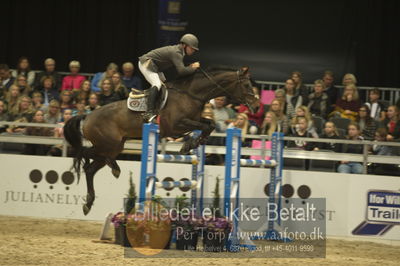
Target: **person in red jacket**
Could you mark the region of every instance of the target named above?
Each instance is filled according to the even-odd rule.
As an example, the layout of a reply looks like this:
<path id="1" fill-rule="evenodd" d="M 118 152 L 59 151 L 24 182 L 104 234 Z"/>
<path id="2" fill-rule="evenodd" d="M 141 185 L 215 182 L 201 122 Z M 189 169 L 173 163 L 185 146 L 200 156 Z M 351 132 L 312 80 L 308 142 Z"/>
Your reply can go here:
<path id="1" fill-rule="evenodd" d="M 67 76 L 65 76 L 62 82 L 62 86 L 61 89 L 62 91 L 66 90 L 70 91 L 75 90 L 79 90 L 80 87 L 82 83 L 82 82 L 87 79 L 83 76 L 78 74 L 80 69 L 80 65 L 79 61 L 74 61 L 74 60 L 70 62 L 69 66 L 71 74 Z"/>
<path id="2" fill-rule="evenodd" d="M 257 99 L 253 104 L 251 109 L 248 107 L 244 105 L 240 105 L 238 111 L 240 113 L 245 113 L 248 117 L 249 123 L 252 125 L 257 126 L 257 128 L 260 128 L 263 122 L 265 110 L 264 112 L 264 106 L 261 101 L 257 87 L 253 87 L 254 94 L 255 94 Z"/>
<path id="3" fill-rule="evenodd" d="M 264 106 L 261 102 L 260 99 L 257 99 L 252 106 L 253 111 L 248 108 L 248 107 L 244 105 L 240 105 L 238 112 L 240 113 L 244 113 L 248 116 L 249 122 L 249 123 L 258 127 L 259 128 L 260 128 L 263 121 L 264 115 Z"/>

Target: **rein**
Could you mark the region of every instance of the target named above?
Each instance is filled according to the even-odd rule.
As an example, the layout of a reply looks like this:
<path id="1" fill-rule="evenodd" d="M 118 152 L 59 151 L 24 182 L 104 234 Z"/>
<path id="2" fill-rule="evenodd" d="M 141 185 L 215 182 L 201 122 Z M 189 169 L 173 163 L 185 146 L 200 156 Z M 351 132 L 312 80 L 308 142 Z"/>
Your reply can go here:
<path id="1" fill-rule="evenodd" d="M 200 67 L 201 68 L 199 68 L 204 75 L 215 85 L 216 85 L 216 87 L 212 89 L 215 90 L 217 88 L 221 89 L 223 91 L 229 95 L 233 98 L 237 100 L 240 100 L 236 97 L 226 89 L 216 82 L 205 70 Z M 237 73 L 238 84 L 241 85 L 241 80 L 239 76 L 239 71 L 235 72 Z M 246 101 L 246 105 L 248 105 L 247 103 Z"/>

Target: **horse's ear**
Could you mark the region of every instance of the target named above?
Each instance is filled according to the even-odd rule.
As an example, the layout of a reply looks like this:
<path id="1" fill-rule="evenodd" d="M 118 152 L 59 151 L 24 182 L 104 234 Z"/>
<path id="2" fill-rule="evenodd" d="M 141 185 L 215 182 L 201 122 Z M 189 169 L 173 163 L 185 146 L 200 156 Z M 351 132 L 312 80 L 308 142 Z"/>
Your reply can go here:
<path id="1" fill-rule="evenodd" d="M 249 75 L 249 67 L 245 66 L 246 67 L 242 67 L 239 72 L 241 76 L 242 75 L 245 76 Z"/>

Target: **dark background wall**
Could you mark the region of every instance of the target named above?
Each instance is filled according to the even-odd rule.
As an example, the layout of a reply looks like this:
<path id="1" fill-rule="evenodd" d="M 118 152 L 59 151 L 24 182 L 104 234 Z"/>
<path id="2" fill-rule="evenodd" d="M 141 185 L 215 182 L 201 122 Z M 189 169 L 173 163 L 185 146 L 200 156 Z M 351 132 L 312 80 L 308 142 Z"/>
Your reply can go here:
<path id="1" fill-rule="evenodd" d="M 68 61 L 75 59 L 81 62 L 81 72 L 94 72 L 103 71 L 108 63 L 115 62 L 119 64 L 128 60 L 136 61 L 139 54 L 155 46 L 155 37 L 157 6 L 157 0 L 60 0 L 2 0 L 0 20 L 2 26 L 0 46 L 0 62 L 5 62 L 14 67 L 19 57 L 23 55 L 29 57 L 33 69 L 42 69 L 44 58 L 53 57 L 56 61 L 58 70 L 68 71 Z"/>
<path id="2" fill-rule="evenodd" d="M 302 71 L 307 82 L 311 82 L 320 77 L 324 70 L 329 69 L 335 71 L 339 84 L 343 74 L 348 72 L 355 73 L 361 85 L 400 87 L 400 42 L 398 37 L 400 22 L 400 0 L 355 0 L 351 1 L 339 0 L 332 1 L 250 0 L 246 1 L 224 0 L 186 0 L 183 7 L 184 16 L 189 22 L 188 32 L 195 33 L 199 37 L 201 50 L 193 60 L 199 59 L 204 67 L 212 64 L 247 65 L 251 67 L 254 79 L 282 81 L 294 70 Z M 83 72 L 93 72 L 102 71 L 109 62 L 121 63 L 128 60 L 135 61 L 138 56 L 156 46 L 157 0 L 117 0 L 113 1 L 45 0 L 24 1 L 20 0 L 2 0 L 0 55 L 0 62 L 5 62 L 14 68 L 18 56 L 25 55 L 30 58 L 34 69 L 41 69 L 43 60 L 47 57 L 55 57 L 59 70 L 67 70 L 67 64 L 72 58 L 81 61 Z"/>

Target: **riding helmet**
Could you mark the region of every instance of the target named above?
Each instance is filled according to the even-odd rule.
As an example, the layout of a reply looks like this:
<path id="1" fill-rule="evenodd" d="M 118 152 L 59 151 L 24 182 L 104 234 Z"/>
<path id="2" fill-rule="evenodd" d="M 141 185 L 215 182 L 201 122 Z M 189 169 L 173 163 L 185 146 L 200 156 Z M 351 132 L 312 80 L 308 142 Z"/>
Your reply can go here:
<path id="1" fill-rule="evenodd" d="M 187 34 L 183 35 L 180 41 L 180 42 L 185 44 L 191 47 L 196 50 L 199 50 L 198 45 L 198 39 L 195 35 L 191 34 Z"/>

